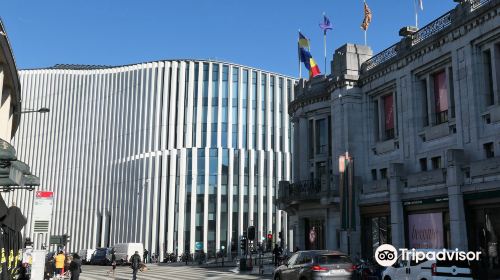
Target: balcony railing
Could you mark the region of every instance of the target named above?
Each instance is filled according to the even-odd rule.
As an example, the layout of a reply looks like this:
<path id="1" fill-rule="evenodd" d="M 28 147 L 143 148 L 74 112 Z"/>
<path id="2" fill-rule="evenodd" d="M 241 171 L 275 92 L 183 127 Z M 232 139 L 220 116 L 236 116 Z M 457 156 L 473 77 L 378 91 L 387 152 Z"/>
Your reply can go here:
<path id="1" fill-rule="evenodd" d="M 310 200 L 319 200 L 325 197 L 338 196 L 338 186 L 330 184 L 325 180 L 315 179 L 317 180 L 306 180 L 293 183 L 285 182 L 280 182 L 279 191 L 278 201 L 284 203 L 289 203 L 305 201 Z"/>

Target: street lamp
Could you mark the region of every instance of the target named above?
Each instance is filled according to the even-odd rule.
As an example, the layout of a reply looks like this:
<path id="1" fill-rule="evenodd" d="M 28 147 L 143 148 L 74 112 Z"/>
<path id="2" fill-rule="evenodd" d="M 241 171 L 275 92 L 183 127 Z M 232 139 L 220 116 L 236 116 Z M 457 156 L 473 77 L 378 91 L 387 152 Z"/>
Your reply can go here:
<path id="1" fill-rule="evenodd" d="M 45 113 L 49 113 L 50 111 L 50 109 L 46 107 L 42 107 L 38 109 L 25 109 L 25 110 L 20 112 L 20 114 L 29 113 L 40 113 L 44 114 Z"/>

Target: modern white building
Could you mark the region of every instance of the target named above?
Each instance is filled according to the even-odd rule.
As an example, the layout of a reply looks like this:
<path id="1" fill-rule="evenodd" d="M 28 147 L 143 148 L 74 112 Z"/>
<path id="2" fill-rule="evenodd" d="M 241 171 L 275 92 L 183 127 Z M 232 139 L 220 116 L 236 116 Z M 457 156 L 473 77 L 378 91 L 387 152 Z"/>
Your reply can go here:
<path id="1" fill-rule="evenodd" d="M 159 254 L 193 252 L 197 243 L 209 254 L 224 247 L 228 253 L 237 250 L 239 238 L 249 225 L 255 224 L 259 238 L 271 232 L 276 236 L 286 227 L 286 212 L 277 210 L 274 201 L 279 181 L 291 179 L 290 133 L 288 105 L 293 96 L 293 78 L 240 65 L 222 62 L 195 60 L 169 60 L 114 67 L 71 65 L 57 65 L 52 68 L 20 71 L 23 103 L 29 107 L 49 107 L 51 115 L 43 118 L 37 115 L 27 115 L 13 142 L 18 150 L 41 178 L 40 189 L 54 191 L 55 197 L 51 235 L 69 234 L 71 241 L 68 250 L 109 246 L 123 242 L 142 242 L 150 252 Z M 30 220 L 32 205 L 25 204 L 23 210 Z M 31 227 L 27 225 L 25 234 L 36 240 Z"/>

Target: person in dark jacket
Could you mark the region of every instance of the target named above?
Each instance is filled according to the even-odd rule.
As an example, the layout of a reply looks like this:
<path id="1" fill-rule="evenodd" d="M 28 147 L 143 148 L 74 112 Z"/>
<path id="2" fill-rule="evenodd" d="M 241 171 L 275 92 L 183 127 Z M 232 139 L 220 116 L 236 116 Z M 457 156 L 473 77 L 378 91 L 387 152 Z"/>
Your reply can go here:
<path id="1" fill-rule="evenodd" d="M 143 261 L 144 263 L 148 263 L 148 255 L 149 253 L 147 249 L 144 249 L 143 257 Z"/>
<path id="2" fill-rule="evenodd" d="M 136 251 L 134 255 L 130 258 L 131 267 L 133 271 L 133 278 L 131 279 L 136 280 L 137 278 L 137 271 L 138 271 L 140 267 L 141 259 L 138 251 Z"/>
<path id="3" fill-rule="evenodd" d="M 76 254 L 73 254 L 73 258 L 70 264 L 69 269 L 71 273 L 71 280 L 79 280 L 79 277 L 81 272 L 81 268 L 82 262 L 78 254 L 74 253 Z"/>

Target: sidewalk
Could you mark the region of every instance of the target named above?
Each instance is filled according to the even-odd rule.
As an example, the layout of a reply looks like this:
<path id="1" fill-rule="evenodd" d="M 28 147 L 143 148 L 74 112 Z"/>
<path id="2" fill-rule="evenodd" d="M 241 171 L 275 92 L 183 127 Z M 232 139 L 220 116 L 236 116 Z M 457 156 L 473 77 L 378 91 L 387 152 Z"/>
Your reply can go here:
<path id="1" fill-rule="evenodd" d="M 231 270 L 230 271 L 237 274 L 250 275 L 255 275 L 268 276 L 265 278 L 272 277 L 274 269 L 275 269 L 274 265 L 270 264 L 265 264 L 260 270 L 258 265 L 253 267 L 253 270 L 249 271 L 239 271 L 239 270 L 238 266 Z"/>

